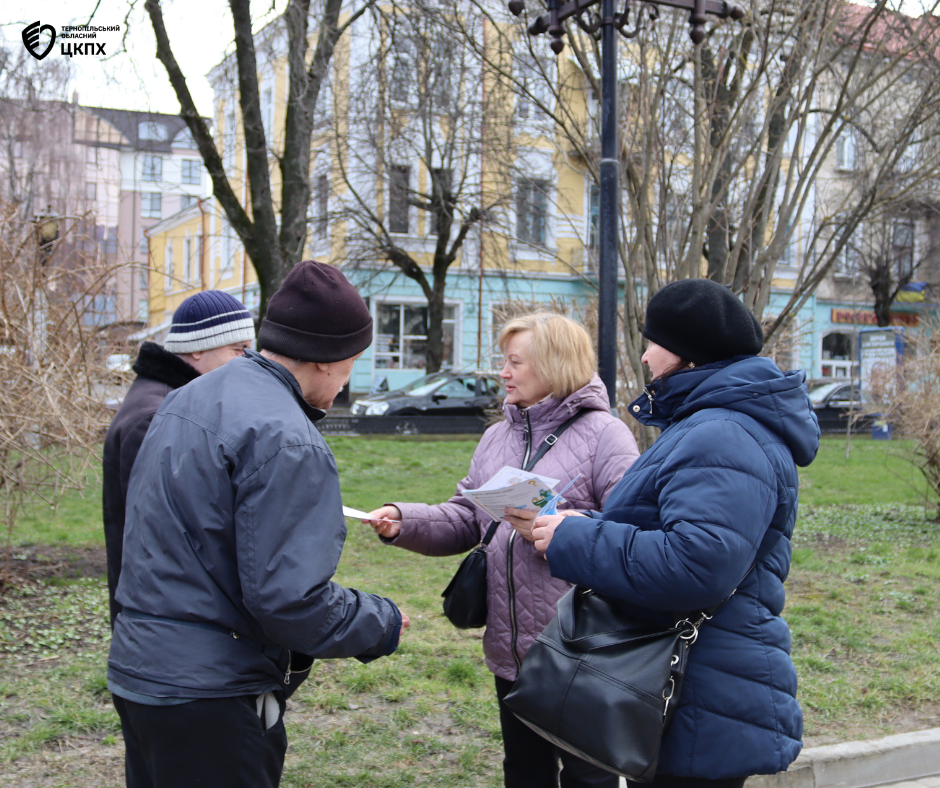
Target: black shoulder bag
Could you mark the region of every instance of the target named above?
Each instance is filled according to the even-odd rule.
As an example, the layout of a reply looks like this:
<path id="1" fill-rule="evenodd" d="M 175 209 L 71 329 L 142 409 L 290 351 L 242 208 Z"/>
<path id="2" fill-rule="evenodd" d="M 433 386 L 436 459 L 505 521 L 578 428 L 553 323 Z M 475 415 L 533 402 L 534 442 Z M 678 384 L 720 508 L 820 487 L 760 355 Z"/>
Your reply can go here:
<path id="1" fill-rule="evenodd" d="M 678 705 L 689 653 L 703 623 L 711 619 L 728 598 L 713 607 L 687 615 L 677 615 L 675 626 L 665 627 L 630 616 L 612 602 L 588 589 L 573 587 L 557 602 L 557 614 L 528 651 L 512 690 L 504 701 L 519 719 L 559 748 L 634 782 L 648 782 L 655 777 L 662 737 Z M 773 531 L 767 536 L 745 578 L 778 541 L 781 532 Z"/>
<path id="2" fill-rule="evenodd" d="M 487 548 L 501 522 L 494 520 L 488 528 L 480 544 L 465 557 L 451 581 L 442 593 L 444 614 L 454 626 L 462 629 L 483 627 L 486 623 L 487 609 L 487 574 L 486 570 Z M 579 411 L 545 438 L 536 454 L 530 458 L 524 469 L 530 472 L 534 466 L 555 443 L 564 431 L 579 418 L 583 411 Z"/>

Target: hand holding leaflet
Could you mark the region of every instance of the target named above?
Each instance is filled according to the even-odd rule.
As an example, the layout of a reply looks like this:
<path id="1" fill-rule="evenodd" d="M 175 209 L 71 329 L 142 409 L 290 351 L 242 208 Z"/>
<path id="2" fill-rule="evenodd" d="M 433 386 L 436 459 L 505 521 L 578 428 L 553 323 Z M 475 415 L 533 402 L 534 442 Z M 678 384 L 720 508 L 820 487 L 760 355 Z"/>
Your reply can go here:
<path id="1" fill-rule="evenodd" d="M 481 488 L 474 490 L 465 490 L 462 495 L 482 508 L 491 518 L 498 521 L 503 519 L 506 507 L 540 510 L 553 496 L 553 488 L 559 480 L 530 473 L 507 466 L 501 470 Z"/>

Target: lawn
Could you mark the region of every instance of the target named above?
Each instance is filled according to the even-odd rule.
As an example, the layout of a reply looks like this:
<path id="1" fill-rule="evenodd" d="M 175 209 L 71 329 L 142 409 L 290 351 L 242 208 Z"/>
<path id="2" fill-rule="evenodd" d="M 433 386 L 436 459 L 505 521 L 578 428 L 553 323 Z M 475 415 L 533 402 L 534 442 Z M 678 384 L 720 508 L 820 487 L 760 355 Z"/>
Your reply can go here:
<path id="1" fill-rule="evenodd" d="M 940 675 L 936 671 L 934 645 L 940 635 L 940 534 L 916 474 L 899 456 L 906 444 L 855 438 L 846 462 L 844 438 L 826 438 L 816 463 L 801 472 L 802 500 L 785 614 L 791 624 L 808 745 L 876 736 L 892 731 L 939 726 Z M 291 701 L 288 722 L 291 744 L 284 780 L 285 786 L 498 786 L 500 782 L 498 725 L 490 675 L 482 663 L 478 632 L 455 631 L 440 614 L 440 593 L 460 558 L 428 559 L 381 545 L 366 526 L 351 521 L 338 581 L 395 598 L 414 621 L 398 654 L 363 667 L 352 661 L 323 661 Z M 103 681 L 106 649 L 105 596 L 100 579 L 30 585 L 0 602 L 0 780 L 10 784 L 109 786 L 121 783 L 119 732 Z M 465 472 L 475 442 L 332 438 L 347 504 L 365 510 L 398 499 L 435 502 L 447 498 Z M 17 533 L 18 544 L 66 542 L 77 548 L 101 545 L 99 487 L 91 482 L 84 498 L 73 494 L 54 512 L 34 511 Z"/>

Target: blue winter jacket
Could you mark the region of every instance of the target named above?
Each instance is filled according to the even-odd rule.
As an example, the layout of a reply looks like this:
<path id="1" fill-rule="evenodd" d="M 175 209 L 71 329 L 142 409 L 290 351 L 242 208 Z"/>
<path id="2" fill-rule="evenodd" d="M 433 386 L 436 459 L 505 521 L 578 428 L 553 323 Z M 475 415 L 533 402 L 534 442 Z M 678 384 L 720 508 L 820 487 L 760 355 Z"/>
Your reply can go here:
<path id="1" fill-rule="evenodd" d="M 659 764 L 660 774 L 715 779 L 781 772 L 795 759 L 801 749 L 802 715 L 796 699 L 797 677 L 790 655 L 789 630 L 781 615 L 791 554 L 790 540 L 797 512 L 798 466 L 812 462 L 819 445 L 819 428 L 804 385 L 804 372 L 783 373 L 767 358 L 745 356 L 676 373 L 650 386 L 629 408 L 636 419 L 664 430 L 654 445 L 632 466 L 593 519 L 568 517 L 558 526 L 547 553 L 552 574 L 618 600 L 631 613 L 672 624 L 676 612 L 709 608 L 736 592 L 703 627 L 691 651 L 687 675 L 675 717 L 664 738 Z"/>
<path id="2" fill-rule="evenodd" d="M 109 657 L 108 679 L 113 692 L 124 697 L 166 700 L 222 697 L 294 690 L 306 675 L 290 671 L 310 668 L 311 658 L 357 657 L 364 662 L 396 650 L 402 615 L 390 600 L 339 586 L 332 580 L 347 536 L 335 459 L 313 423 L 324 414 L 304 401 L 297 381 L 284 366 L 249 350 L 244 356 L 204 375 L 167 396 L 153 420 L 134 464 L 129 487 L 122 570 L 116 596 L 123 609 L 116 619 Z"/>

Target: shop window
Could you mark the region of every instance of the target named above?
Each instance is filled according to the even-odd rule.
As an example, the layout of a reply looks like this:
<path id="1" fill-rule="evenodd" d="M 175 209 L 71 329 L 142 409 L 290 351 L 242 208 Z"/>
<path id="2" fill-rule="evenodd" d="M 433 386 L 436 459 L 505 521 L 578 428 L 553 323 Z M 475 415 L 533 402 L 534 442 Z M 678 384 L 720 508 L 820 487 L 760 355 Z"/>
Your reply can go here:
<path id="1" fill-rule="evenodd" d="M 378 369 L 401 369 L 422 370 L 426 368 L 428 312 L 427 306 L 409 304 L 379 303 L 377 309 L 374 367 Z M 445 306 L 443 326 L 444 337 L 443 368 L 454 367 L 454 341 L 456 317 L 456 306 Z"/>
<path id="2" fill-rule="evenodd" d="M 852 372 L 855 361 L 855 334 L 840 332 L 833 332 L 823 337 L 821 345 L 821 377 L 847 378 L 852 376 Z"/>

